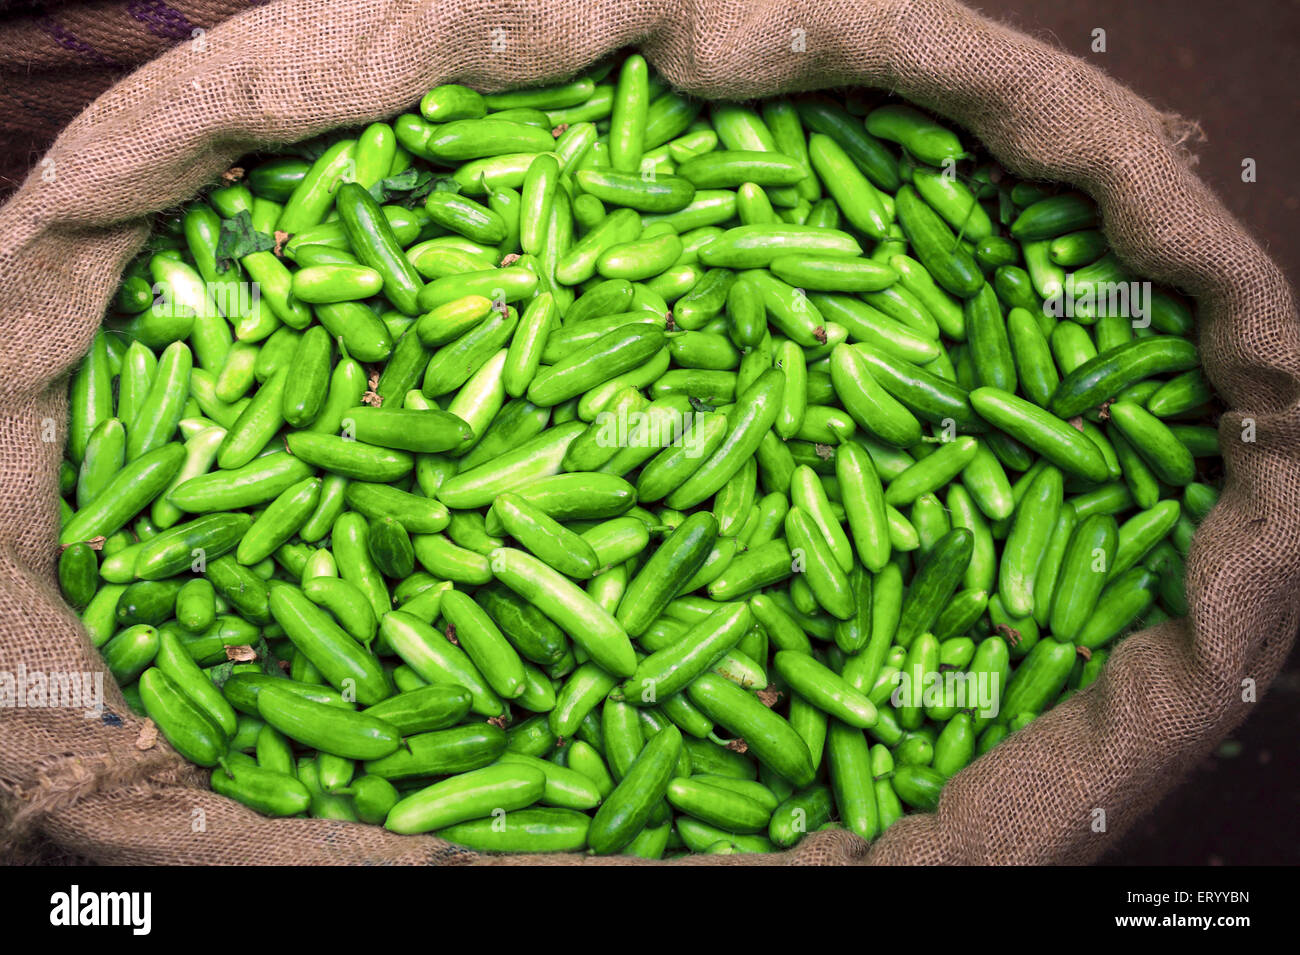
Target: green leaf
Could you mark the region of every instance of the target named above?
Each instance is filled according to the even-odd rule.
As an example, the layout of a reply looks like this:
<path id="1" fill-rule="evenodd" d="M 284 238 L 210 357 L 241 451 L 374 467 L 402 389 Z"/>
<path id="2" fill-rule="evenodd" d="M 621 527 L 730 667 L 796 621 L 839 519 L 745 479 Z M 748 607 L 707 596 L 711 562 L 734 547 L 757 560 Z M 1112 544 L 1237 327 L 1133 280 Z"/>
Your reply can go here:
<path id="1" fill-rule="evenodd" d="M 433 188 L 429 191 L 440 192 L 450 192 L 459 194 L 462 188 L 460 183 L 455 178 L 443 176 L 445 177 L 436 177 L 433 181 Z"/>
<path id="2" fill-rule="evenodd" d="M 215 686 L 220 689 L 233 674 L 234 661 L 228 661 L 209 668 L 206 671 Z"/>
<path id="3" fill-rule="evenodd" d="M 716 406 L 710 404 L 697 397 L 689 396 L 688 400 L 695 412 L 700 413 L 712 412 L 716 410 Z"/>
<path id="4" fill-rule="evenodd" d="M 265 674 L 276 676 L 284 676 L 284 670 L 280 667 L 278 659 L 272 654 L 264 637 L 260 637 L 253 647 L 258 656 L 258 662 Z"/>
<path id="5" fill-rule="evenodd" d="M 421 175 L 431 178 L 432 174 L 426 171 L 422 174 L 414 168 L 408 168 L 400 173 L 383 179 L 371 186 L 369 190 L 371 195 L 379 202 L 385 202 L 392 194 L 409 192 L 418 185 Z"/>
<path id="6" fill-rule="evenodd" d="M 215 254 L 217 271 L 224 271 L 230 268 L 235 260 L 256 252 L 271 250 L 275 245 L 274 238 L 254 229 L 251 220 L 251 215 L 248 210 L 241 210 L 234 218 L 222 220 Z"/>
<path id="7" fill-rule="evenodd" d="M 460 192 L 460 185 L 453 178 L 444 176 L 435 176 L 429 171 L 409 168 L 396 175 L 385 178 L 370 188 L 370 194 L 381 204 L 390 202 L 395 199 L 402 205 L 411 208 L 419 204 L 429 193 L 437 191 Z"/>

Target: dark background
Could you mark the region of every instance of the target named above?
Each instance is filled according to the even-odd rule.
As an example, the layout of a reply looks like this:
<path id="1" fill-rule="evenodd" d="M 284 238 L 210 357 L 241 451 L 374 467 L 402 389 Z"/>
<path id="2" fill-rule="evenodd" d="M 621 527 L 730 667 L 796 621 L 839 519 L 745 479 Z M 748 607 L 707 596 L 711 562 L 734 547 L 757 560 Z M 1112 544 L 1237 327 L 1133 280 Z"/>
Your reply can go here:
<path id="1" fill-rule="evenodd" d="M 1197 121 L 1204 138 L 1194 146 L 1200 174 L 1269 251 L 1293 284 L 1300 278 L 1300 244 L 1295 226 L 1300 203 L 1294 166 L 1300 153 L 1296 75 L 1300 36 L 1300 0 L 1076 0 L 1072 3 L 1025 0 L 968 0 L 973 7 L 1088 60 L 1159 107 Z M 58 132 L 87 102 L 137 65 L 189 34 L 192 26 L 208 27 L 260 0 L 186 0 L 94 3 L 0 0 L 0 200 L 18 183 Z M 1113 865 L 1300 864 L 1295 821 L 1300 797 L 1300 654 L 1298 650 L 1250 719 L 1102 861 Z M 68 34 L 94 41 L 94 57 L 70 48 Z M 1258 181 L 1244 184 L 1240 174 L 1245 157 L 1256 160 Z M 1091 52 L 1094 29 L 1106 30 L 1106 53 Z"/>

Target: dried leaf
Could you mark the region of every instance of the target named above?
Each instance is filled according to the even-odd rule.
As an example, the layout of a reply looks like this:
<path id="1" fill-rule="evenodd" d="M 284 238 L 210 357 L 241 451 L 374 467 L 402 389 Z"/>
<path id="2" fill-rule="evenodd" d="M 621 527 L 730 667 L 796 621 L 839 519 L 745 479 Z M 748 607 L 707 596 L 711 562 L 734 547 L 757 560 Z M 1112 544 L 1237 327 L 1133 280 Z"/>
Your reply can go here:
<path id="1" fill-rule="evenodd" d="M 60 552 L 64 551 L 75 544 L 83 543 L 91 547 L 92 550 L 98 551 L 102 550 L 103 545 L 106 539 L 103 535 L 91 538 L 84 541 L 76 541 L 60 545 Z"/>
<path id="2" fill-rule="evenodd" d="M 774 707 L 783 695 L 780 691 L 768 688 L 756 691 L 756 695 L 760 702 L 770 708 Z"/>

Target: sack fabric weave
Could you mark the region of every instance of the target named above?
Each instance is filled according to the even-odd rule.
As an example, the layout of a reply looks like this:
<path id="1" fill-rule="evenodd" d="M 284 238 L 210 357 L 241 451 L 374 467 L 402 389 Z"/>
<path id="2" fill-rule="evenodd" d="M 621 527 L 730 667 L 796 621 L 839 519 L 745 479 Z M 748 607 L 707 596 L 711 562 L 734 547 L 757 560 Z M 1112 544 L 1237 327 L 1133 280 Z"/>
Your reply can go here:
<path id="1" fill-rule="evenodd" d="M 136 67 L 155 58 L 177 42 L 191 40 L 229 16 L 262 2 L 258 0 L 0 0 L 0 144 L 0 197 L 19 184 L 32 163 L 51 145 L 57 133 L 94 99 Z"/>
<path id="2" fill-rule="evenodd" d="M 1189 616 L 1131 636 L 1116 648 L 1098 680 L 954 777 L 934 814 L 905 817 L 871 846 L 845 831 L 820 833 L 781 856 L 727 856 L 724 863 L 1076 863 L 1094 860 L 1251 710 L 1249 689 L 1261 692 L 1275 676 L 1294 638 L 1300 601 L 1300 332 L 1292 293 L 1276 266 L 1197 178 L 1179 145 L 1182 126 L 1088 64 L 946 0 L 277 0 L 238 15 L 126 77 L 75 119 L 0 214 L 0 311 L 6 343 L 0 357 L 0 671 L 83 672 L 103 666 L 56 587 L 56 474 L 66 433 L 68 375 L 88 346 L 123 267 L 146 237 L 145 214 L 185 201 L 250 150 L 396 114 L 438 82 L 456 81 L 489 90 L 561 80 L 618 48 L 636 46 L 678 88 L 707 98 L 744 99 L 780 92 L 857 85 L 890 89 L 959 123 L 1021 177 L 1073 183 L 1097 199 L 1111 245 L 1134 270 L 1195 297 L 1205 369 L 1229 409 L 1219 421 L 1227 479 L 1222 499 L 1195 537 L 1188 563 Z M 101 863 L 609 863 L 580 856 L 489 857 L 462 850 L 430 836 L 404 837 L 373 827 L 310 819 L 270 820 L 207 790 L 204 775 L 160 741 L 142 750 L 140 721 L 106 677 L 107 714 L 93 720 L 70 708 L 7 709 L 0 716 L 0 787 L 11 845 L 34 834 Z"/>

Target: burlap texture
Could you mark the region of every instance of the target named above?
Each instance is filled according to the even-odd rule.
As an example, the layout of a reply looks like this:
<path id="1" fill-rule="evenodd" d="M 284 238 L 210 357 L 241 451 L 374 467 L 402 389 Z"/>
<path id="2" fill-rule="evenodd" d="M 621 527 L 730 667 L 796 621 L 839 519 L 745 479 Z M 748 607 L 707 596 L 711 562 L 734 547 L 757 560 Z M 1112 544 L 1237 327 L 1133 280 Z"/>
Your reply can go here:
<path id="1" fill-rule="evenodd" d="M 17 186 L 35 161 L 50 146 L 59 131 L 96 97 L 134 69 L 180 41 L 188 41 L 233 14 L 258 4 L 259 0 L 35 0 L 0 0 L 0 144 L 0 198 Z"/>
<path id="2" fill-rule="evenodd" d="M 937 814 L 906 817 L 872 847 L 844 832 L 821 833 L 783 856 L 726 857 L 727 863 L 1076 863 L 1094 860 L 1248 712 L 1243 681 L 1262 692 L 1277 672 L 1296 631 L 1300 584 L 1300 339 L 1292 294 L 1278 269 L 1194 175 L 1178 145 L 1178 125 L 1096 69 L 948 0 L 549 0 L 433 0 L 279 0 L 237 16 L 206 34 L 203 49 L 185 43 L 116 85 L 72 123 L 0 215 L 0 307 L 7 343 L 0 355 L 0 619 L 5 620 L 0 670 L 84 671 L 102 667 L 54 583 L 56 544 L 55 474 L 64 440 L 68 373 L 85 351 L 124 264 L 146 237 L 141 215 L 186 200 L 248 150 L 409 109 L 429 85 L 454 80 L 488 90 L 558 80 L 623 46 L 638 46 L 675 86 L 700 96 L 732 99 L 853 84 L 891 89 L 961 124 L 1020 176 L 1074 183 L 1098 199 L 1112 245 L 1137 271 L 1195 296 L 1206 371 L 1231 410 L 1220 421 L 1228 483 L 1221 500 L 1196 537 L 1187 567 L 1191 617 L 1131 636 L 1117 647 L 1099 680 L 960 773 L 946 789 Z M 581 857 L 490 858 L 456 849 L 432 837 L 402 837 L 371 827 L 316 820 L 269 820 L 206 790 L 201 774 L 164 745 L 137 750 L 141 725 L 111 688 L 112 719 L 94 722 L 67 708 L 5 710 L 0 738 L 0 784 L 10 808 L 10 841 L 33 832 L 102 863 L 600 863 Z M 1256 440 L 1240 440 L 1248 418 Z"/>

